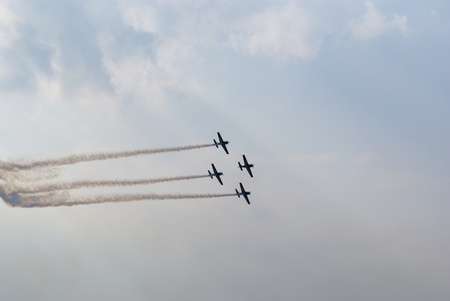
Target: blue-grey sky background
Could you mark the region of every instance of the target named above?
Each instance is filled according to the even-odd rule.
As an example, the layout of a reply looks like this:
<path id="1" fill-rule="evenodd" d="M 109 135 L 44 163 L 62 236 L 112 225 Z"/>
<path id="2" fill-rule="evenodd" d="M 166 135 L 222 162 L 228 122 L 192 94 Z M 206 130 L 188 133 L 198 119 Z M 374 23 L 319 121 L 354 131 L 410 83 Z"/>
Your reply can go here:
<path id="1" fill-rule="evenodd" d="M 57 208 L 21 209 L 0 202 L 0 300 L 363 300 L 448 300 L 450 296 L 450 174 L 449 103 L 450 4 L 446 1 L 331 0 L 265 1 L 150 1 L 0 0 L 0 160 L 46 158 L 76 153 L 167 147 L 211 142 L 219 130 L 229 142 L 230 156 L 215 148 L 75 165 L 57 169 L 61 179 L 119 179 L 204 174 L 213 162 L 224 172 L 224 187 L 210 178 L 119 189 L 84 190 L 76 193 L 152 192 L 163 193 L 229 193 L 241 182 L 251 191 L 251 207 L 238 198 L 133 202 Z M 254 165 L 254 179 L 239 171 L 236 164 L 244 152 Z"/>

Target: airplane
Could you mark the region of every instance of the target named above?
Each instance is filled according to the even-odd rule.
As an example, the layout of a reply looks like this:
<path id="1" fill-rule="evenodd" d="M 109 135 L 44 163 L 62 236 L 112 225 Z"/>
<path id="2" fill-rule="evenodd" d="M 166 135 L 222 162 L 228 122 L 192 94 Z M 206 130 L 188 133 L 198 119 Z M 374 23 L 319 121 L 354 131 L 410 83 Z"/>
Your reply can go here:
<path id="1" fill-rule="evenodd" d="M 218 142 L 214 139 L 213 138 L 214 144 L 216 147 L 217 148 L 218 148 L 220 144 L 221 145 L 226 153 L 229 154 L 228 150 L 227 149 L 226 144 L 230 143 L 228 141 L 224 141 L 222 138 L 220 133 L 218 132 L 217 132 L 219 140 L 219 142 Z"/>
<path id="2" fill-rule="evenodd" d="M 218 172 L 214 165 L 215 164 L 210 164 L 212 165 L 213 173 L 211 173 L 208 169 L 209 176 L 213 179 L 214 175 L 222 186 L 223 184 L 223 183 L 220 177 L 220 176 L 224 174 L 222 172 Z"/>
<path id="3" fill-rule="evenodd" d="M 245 190 L 242 183 L 240 183 L 240 186 L 241 192 L 240 192 L 236 189 L 235 188 L 236 194 L 240 199 L 241 194 L 243 196 L 248 204 L 250 204 L 250 202 L 248 198 L 248 194 L 249 195 L 252 193 L 248 191 L 245 191 Z"/>
<path id="4" fill-rule="evenodd" d="M 250 176 L 253 177 L 253 175 L 251 169 L 251 168 L 255 166 L 253 164 L 249 164 L 247 160 L 245 155 L 243 155 L 244 164 L 242 166 L 240 162 L 238 162 L 240 170 L 242 171 L 244 167 L 246 168 Z"/>

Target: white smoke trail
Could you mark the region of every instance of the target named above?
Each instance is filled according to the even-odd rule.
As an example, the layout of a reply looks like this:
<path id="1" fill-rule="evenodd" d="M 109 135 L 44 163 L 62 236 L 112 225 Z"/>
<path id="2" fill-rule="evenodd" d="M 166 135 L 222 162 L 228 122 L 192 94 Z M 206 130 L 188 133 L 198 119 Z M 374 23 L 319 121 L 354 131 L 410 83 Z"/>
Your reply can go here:
<path id="1" fill-rule="evenodd" d="M 150 179 L 124 180 L 110 180 L 84 181 L 38 184 L 37 181 L 48 180 L 59 176 L 54 167 L 74 164 L 82 162 L 122 158 L 150 154 L 169 152 L 175 152 L 209 147 L 215 144 L 203 144 L 169 148 L 149 149 L 119 152 L 93 153 L 74 155 L 59 158 L 33 161 L 23 163 L 19 161 L 11 162 L 0 161 L 0 197 L 9 205 L 15 207 L 50 207 L 95 204 L 110 202 L 122 202 L 146 200 L 190 199 L 201 198 L 216 198 L 232 196 L 236 194 L 118 194 L 102 196 L 82 197 L 72 197 L 67 190 L 73 189 L 106 186 L 119 186 L 151 184 L 155 183 L 209 177 L 209 175 L 190 176 Z M 17 181 L 24 182 L 29 184 L 17 184 Z"/>
<path id="2" fill-rule="evenodd" d="M 24 198 L 19 193 L 15 192 L 10 193 L 6 193 L 4 189 L 0 185 L 0 196 L 5 203 L 13 207 L 26 207 L 25 204 L 29 204 L 46 202 L 49 203 L 55 203 L 59 201 L 70 200 L 70 194 L 66 191 L 62 192 L 40 193 L 30 195 Z"/>
<path id="3" fill-rule="evenodd" d="M 102 196 L 71 198 L 69 194 L 65 192 L 56 194 L 52 193 L 48 194 L 37 194 L 23 197 L 16 193 L 14 193 L 7 197 L 2 196 L 5 202 L 11 206 L 28 208 L 33 207 L 52 207 L 69 206 L 119 202 L 125 202 L 147 200 L 165 200 L 186 199 L 217 198 L 233 196 L 236 194 L 122 194 Z"/>
<path id="4" fill-rule="evenodd" d="M 23 170 L 19 172 L 14 172 L 2 170 L 1 171 L 1 166 L 0 168 L 0 180 L 7 182 L 12 182 L 16 181 L 25 182 L 33 182 L 52 179 L 57 178 L 59 175 L 57 168 L 50 168 L 40 169 L 38 172 L 34 170 Z M 0 166 L 2 165 L 2 162 L 0 160 Z"/>
<path id="5" fill-rule="evenodd" d="M 16 184 L 9 184 L 7 187 L 7 191 L 15 192 L 21 194 L 32 194 L 50 192 L 62 190 L 66 190 L 84 188 L 100 187 L 123 186 L 127 186 L 142 185 L 159 183 L 166 182 L 186 180 L 204 178 L 209 177 L 209 175 L 192 175 L 190 176 L 183 176 L 162 178 L 148 179 L 124 180 L 109 180 L 87 181 L 82 181 L 68 182 L 49 184 L 37 186 L 35 185 L 25 185 L 21 186 Z"/>
<path id="6" fill-rule="evenodd" d="M 30 162 L 25 164 L 10 162 L 0 162 L 0 169 L 7 171 L 16 171 L 36 169 L 36 168 L 51 167 L 74 164 L 82 162 L 122 158 L 135 156 L 152 154 L 190 150 L 214 146 L 214 144 L 203 144 L 201 145 L 196 145 L 177 147 L 153 149 L 148 149 L 129 151 L 98 153 L 92 153 L 76 155 L 72 155 L 65 157 Z"/>

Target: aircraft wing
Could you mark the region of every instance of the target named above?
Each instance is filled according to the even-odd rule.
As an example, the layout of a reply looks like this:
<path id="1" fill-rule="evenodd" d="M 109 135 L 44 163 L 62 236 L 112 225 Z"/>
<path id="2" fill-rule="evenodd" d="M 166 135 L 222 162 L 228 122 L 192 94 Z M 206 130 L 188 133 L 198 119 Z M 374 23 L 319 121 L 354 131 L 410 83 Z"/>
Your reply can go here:
<path id="1" fill-rule="evenodd" d="M 214 174 L 217 174 L 217 169 L 216 169 L 214 164 L 211 164 Z"/>
<path id="2" fill-rule="evenodd" d="M 220 133 L 221 132 L 217 132 L 220 144 L 221 143 L 223 143 L 224 142 L 222 137 Z"/>
<path id="3" fill-rule="evenodd" d="M 225 144 L 222 144 L 222 146 L 224 150 L 226 153 L 226 154 L 230 154 L 229 153 Z"/>
<path id="4" fill-rule="evenodd" d="M 223 183 L 221 179 L 220 175 L 216 174 L 216 177 L 221 185 L 223 185 Z"/>
<path id="5" fill-rule="evenodd" d="M 250 205 L 250 202 L 247 195 L 245 194 L 244 193 L 244 197 L 247 203 Z"/>
<path id="6" fill-rule="evenodd" d="M 247 165 L 246 168 L 250 176 L 253 177 L 253 175 L 250 167 Z"/>

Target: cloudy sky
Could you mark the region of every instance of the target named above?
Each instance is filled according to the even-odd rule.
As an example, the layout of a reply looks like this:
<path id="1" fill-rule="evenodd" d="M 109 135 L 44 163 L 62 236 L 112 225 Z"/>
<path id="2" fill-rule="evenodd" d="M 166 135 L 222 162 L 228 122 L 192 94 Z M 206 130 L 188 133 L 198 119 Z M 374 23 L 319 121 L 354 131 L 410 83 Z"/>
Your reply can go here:
<path id="1" fill-rule="evenodd" d="M 67 166 L 52 170 L 57 179 L 127 179 L 204 174 L 213 162 L 224 174 L 224 187 L 209 178 L 145 186 L 70 192 L 88 195 L 143 192 L 156 193 L 232 193 L 240 181 L 251 191 L 252 206 L 237 198 L 149 201 L 51 208 L 14 208 L 0 202 L 0 300 L 265 300 L 448 300 L 450 296 L 450 176 L 449 103 L 450 4 L 443 0 L 418 1 L 302 0 L 295 1 L 121 0 L 0 0 L 0 160 L 52 158 L 75 153 L 128 150 L 210 143 L 219 130 L 229 142 L 230 155 L 213 148 Z M 244 153 L 254 165 L 254 179 L 239 171 L 236 164 Z"/>

